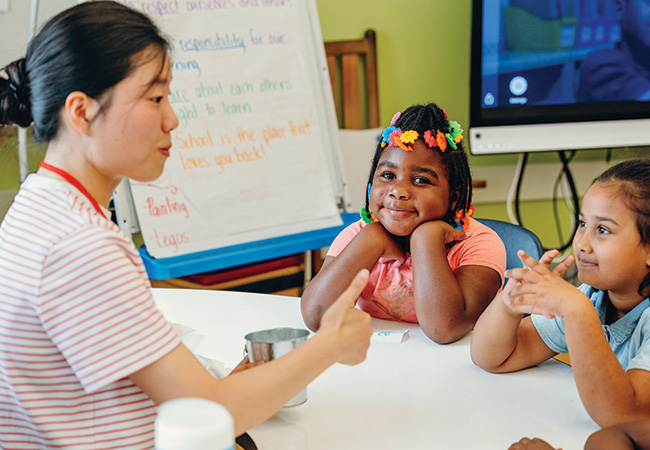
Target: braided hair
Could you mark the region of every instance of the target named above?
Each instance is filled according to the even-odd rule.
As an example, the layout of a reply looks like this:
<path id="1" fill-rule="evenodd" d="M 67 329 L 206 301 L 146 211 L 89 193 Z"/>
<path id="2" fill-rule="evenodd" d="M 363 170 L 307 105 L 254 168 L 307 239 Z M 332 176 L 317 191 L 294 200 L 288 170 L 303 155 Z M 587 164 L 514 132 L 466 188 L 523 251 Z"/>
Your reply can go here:
<path id="1" fill-rule="evenodd" d="M 458 212 L 462 212 L 463 217 L 470 208 L 472 193 L 472 180 L 467 157 L 463 149 L 462 142 L 458 142 L 454 150 L 450 145 L 442 155 L 442 163 L 445 168 L 450 188 L 449 204 L 446 214 L 440 219 L 454 226 L 456 225 L 455 218 Z M 424 105 L 417 105 L 411 106 L 404 111 L 393 125 L 403 130 L 416 130 L 421 138 L 427 130 L 439 130 L 443 133 L 450 133 L 450 126 L 444 111 L 434 103 Z M 385 148 L 379 141 L 373 159 L 368 181 L 368 187 L 372 184 L 377 166 Z M 365 209 L 369 211 L 369 189 L 366 194 Z M 429 148 L 433 152 L 441 151 L 436 148 Z"/>

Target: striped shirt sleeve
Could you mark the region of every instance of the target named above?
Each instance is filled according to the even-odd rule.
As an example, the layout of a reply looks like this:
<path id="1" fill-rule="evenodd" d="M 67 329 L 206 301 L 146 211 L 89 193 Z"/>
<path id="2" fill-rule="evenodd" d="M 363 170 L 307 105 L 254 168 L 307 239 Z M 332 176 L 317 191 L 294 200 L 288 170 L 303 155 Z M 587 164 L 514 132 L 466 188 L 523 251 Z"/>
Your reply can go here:
<path id="1" fill-rule="evenodd" d="M 136 250 L 107 228 L 89 225 L 58 241 L 51 249 L 45 259 L 41 289 L 37 306 L 43 325 L 52 341 L 64 356 L 87 393 L 92 393 L 137 371 L 158 360 L 175 348 L 180 342 L 177 335 L 154 305 L 148 281 Z"/>

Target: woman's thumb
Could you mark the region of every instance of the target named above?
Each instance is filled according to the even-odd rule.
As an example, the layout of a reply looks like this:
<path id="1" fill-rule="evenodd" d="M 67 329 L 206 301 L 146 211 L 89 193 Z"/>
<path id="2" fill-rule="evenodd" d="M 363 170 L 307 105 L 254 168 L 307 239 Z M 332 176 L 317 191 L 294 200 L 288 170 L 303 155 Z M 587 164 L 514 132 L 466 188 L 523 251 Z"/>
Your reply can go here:
<path id="1" fill-rule="evenodd" d="M 364 268 L 359 271 L 343 293 L 338 298 L 332 306 L 337 308 L 344 307 L 353 307 L 355 304 L 361 293 L 367 284 L 369 277 L 369 271 Z"/>

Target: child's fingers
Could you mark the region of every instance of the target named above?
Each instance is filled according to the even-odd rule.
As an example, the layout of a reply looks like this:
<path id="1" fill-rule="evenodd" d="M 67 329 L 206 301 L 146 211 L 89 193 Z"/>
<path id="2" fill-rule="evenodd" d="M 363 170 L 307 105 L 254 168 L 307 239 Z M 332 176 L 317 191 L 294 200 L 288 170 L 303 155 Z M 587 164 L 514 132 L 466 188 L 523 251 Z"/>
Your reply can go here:
<path id="1" fill-rule="evenodd" d="M 510 297 L 507 303 L 510 308 L 514 311 L 521 314 L 530 314 L 541 315 L 550 319 L 554 319 L 556 316 L 552 313 L 547 311 L 543 308 L 529 295 L 514 295 Z"/>
<path id="2" fill-rule="evenodd" d="M 553 271 L 553 274 L 562 277 L 573 263 L 575 259 L 573 255 L 569 255 L 568 257 L 563 260 L 565 261 L 560 262 Z"/>
<path id="3" fill-rule="evenodd" d="M 505 272 L 505 276 L 510 279 L 513 279 L 520 283 L 522 282 L 527 283 L 535 283 L 539 281 L 542 274 L 530 269 L 522 268 L 518 268 L 514 269 L 510 269 Z"/>
<path id="4" fill-rule="evenodd" d="M 529 255 L 523 250 L 518 250 L 517 254 L 519 258 L 522 262 L 524 266 L 540 274 L 548 273 L 548 266 L 537 261 L 536 259 Z"/>
<path id="5" fill-rule="evenodd" d="M 453 239 L 451 240 L 455 241 L 459 241 L 464 240 L 470 237 L 471 236 L 471 232 L 454 229 Z"/>
<path id="6" fill-rule="evenodd" d="M 553 249 L 548 251 L 543 254 L 539 261 L 541 264 L 550 265 L 555 258 L 559 254 L 559 250 Z"/>
<path id="7" fill-rule="evenodd" d="M 519 284 L 521 282 L 521 278 L 522 274 L 518 271 L 523 270 L 528 270 L 526 269 L 509 269 L 504 272 L 504 277 L 508 279 L 508 283 L 513 283 L 513 285 Z"/>
<path id="8" fill-rule="evenodd" d="M 396 265 L 403 265 L 406 261 L 406 257 L 403 253 L 396 256 L 395 260 L 398 264 Z"/>
<path id="9" fill-rule="evenodd" d="M 536 293 L 536 288 L 534 283 L 529 283 L 523 282 L 525 283 L 520 283 L 515 286 L 509 291 L 508 295 L 513 298 L 516 297 L 520 297 L 526 295 L 531 295 Z"/>
<path id="10" fill-rule="evenodd" d="M 407 258 L 406 259 L 406 254 L 402 251 L 396 246 L 394 246 L 396 247 L 390 250 L 395 250 L 386 252 L 383 256 L 385 258 L 394 260 L 400 265 L 404 264 Z"/>
<path id="11" fill-rule="evenodd" d="M 522 280 L 521 279 L 525 272 L 529 270 L 530 269 L 522 268 L 515 268 L 513 269 L 509 269 L 505 271 L 505 276 L 510 279 Z"/>
<path id="12" fill-rule="evenodd" d="M 520 441 L 511 445 L 508 450 L 555 450 L 554 448 L 544 441 L 538 438 L 530 439 L 526 438 L 522 438 Z M 561 450 L 563 449 L 556 449 Z"/>
<path id="13" fill-rule="evenodd" d="M 456 229 L 447 224 L 447 231 L 445 232 L 444 239 L 446 244 L 457 241 L 461 241 L 466 239 L 471 236 L 471 233 Z"/>
<path id="14" fill-rule="evenodd" d="M 540 296 L 538 292 L 535 289 L 535 285 L 529 284 L 520 284 L 512 289 L 508 294 L 508 298 L 506 300 L 506 304 L 514 311 L 518 313 L 542 315 L 550 319 L 554 318 L 556 315 L 548 310 L 549 305 L 545 305 L 544 296 Z"/>

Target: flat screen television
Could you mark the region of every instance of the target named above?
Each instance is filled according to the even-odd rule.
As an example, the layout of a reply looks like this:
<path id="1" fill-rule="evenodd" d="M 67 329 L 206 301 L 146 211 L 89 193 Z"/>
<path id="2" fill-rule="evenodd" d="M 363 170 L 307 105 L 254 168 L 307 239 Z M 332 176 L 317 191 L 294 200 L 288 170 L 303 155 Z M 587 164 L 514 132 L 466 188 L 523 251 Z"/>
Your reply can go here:
<path id="1" fill-rule="evenodd" d="M 473 154 L 484 154 L 643 146 L 650 145 L 650 0 L 473 0 L 470 124 L 470 149 Z"/>

